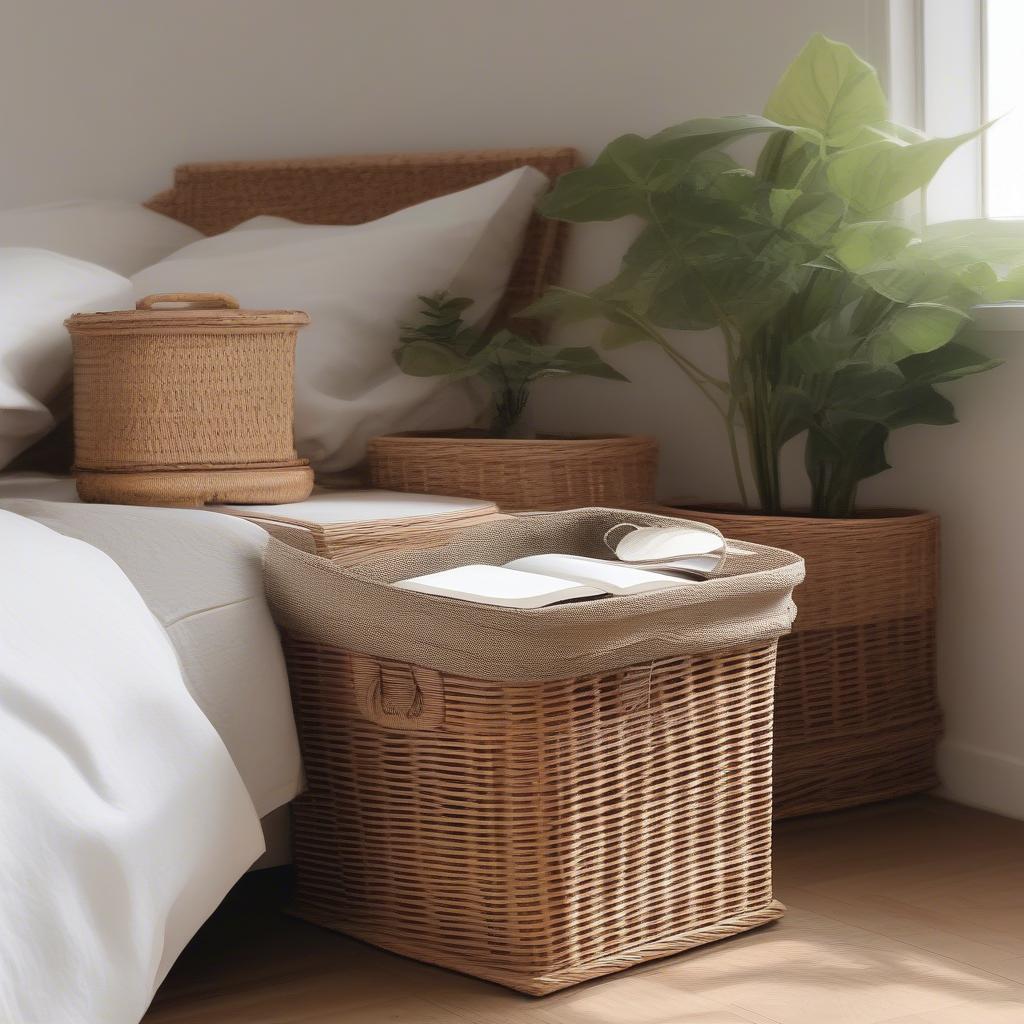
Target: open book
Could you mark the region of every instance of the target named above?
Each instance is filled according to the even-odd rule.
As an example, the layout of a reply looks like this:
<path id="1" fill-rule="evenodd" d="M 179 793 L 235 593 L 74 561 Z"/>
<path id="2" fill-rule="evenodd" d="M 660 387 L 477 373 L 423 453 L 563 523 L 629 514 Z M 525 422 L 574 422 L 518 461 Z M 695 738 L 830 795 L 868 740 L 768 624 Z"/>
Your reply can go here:
<path id="1" fill-rule="evenodd" d="M 694 583 L 693 568 L 669 562 L 638 568 L 618 562 L 567 554 L 540 554 L 513 560 L 501 566 L 473 564 L 396 582 L 394 586 L 398 588 L 482 604 L 520 608 L 538 608 L 572 600 L 637 594 L 682 586 Z"/>

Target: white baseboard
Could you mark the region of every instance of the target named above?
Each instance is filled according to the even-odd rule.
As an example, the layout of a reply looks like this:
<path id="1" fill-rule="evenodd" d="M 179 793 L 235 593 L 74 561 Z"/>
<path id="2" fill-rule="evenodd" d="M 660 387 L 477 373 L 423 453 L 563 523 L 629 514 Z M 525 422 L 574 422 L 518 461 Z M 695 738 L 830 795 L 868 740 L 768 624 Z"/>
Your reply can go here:
<path id="1" fill-rule="evenodd" d="M 942 783 L 941 794 L 951 800 L 1024 821 L 1024 760 L 1006 755 L 984 750 L 952 740 L 945 740 L 940 745 L 938 755 L 938 769 Z"/>

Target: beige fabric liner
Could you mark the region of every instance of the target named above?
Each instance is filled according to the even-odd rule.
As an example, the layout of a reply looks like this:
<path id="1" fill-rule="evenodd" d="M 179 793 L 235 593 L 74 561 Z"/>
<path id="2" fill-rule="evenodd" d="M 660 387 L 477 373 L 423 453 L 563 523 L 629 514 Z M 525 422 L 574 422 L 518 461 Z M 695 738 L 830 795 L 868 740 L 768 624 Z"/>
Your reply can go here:
<path id="1" fill-rule="evenodd" d="M 393 581 L 476 562 L 496 565 L 527 555 L 556 551 L 605 558 L 604 531 L 621 521 L 647 526 L 688 524 L 699 530 L 718 532 L 703 524 L 632 511 L 593 508 L 515 516 L 502 522 L 466 527 L 441 547 L 380 553 L 345 567 L 272 539 L 265 553 L 267 595 L 279 625 L 289 632 L 376 657 L 397 659 L 445 672 L 498 681 L 557 679 L 620 668 L 648 661 L 774 639 L 789 631 L 796 612 L 791 593 L 804 576 L 803 560 L 791 553 L 757 544 L 730 542 L 727 561 L 714 578 L 669 590 L 533 609 L 498 608 L 391 588 Z"/>

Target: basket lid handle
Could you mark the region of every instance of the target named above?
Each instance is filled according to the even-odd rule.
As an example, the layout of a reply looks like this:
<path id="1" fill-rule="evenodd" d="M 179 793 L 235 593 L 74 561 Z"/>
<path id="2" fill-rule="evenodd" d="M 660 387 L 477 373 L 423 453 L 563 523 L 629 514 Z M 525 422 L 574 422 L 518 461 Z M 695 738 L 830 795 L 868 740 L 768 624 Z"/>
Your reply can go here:
<path id="1" fill-rule="evenodd" d="M 181 292 L 177 293 L 159 293 L 147 295 L 137 301 L 136 308 L 140 310 L 149 310 L 158 305 L 172 304 L 183 305 L 188 309 L 239 309 L 239 302 L 234 297 L 225 293 L 204 293 Z"/>

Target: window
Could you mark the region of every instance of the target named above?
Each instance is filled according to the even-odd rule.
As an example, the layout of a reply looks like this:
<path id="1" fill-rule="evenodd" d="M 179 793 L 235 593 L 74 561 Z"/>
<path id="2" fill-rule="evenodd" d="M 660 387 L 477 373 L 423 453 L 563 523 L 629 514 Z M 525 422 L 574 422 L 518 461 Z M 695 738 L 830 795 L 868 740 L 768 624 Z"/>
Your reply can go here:
<path id="1" fill-rule="evenodd" d="M 1024 32 L 1024 0 L 888 0 L 889 48 L 882 61 L 888 68 L 889 86 L 897 119 L 916 124 L 931 136 L 950 136 L 972 131 L 988 120 L 999 119 L 980 139 L 962 147 L 948 160 L 925 195 L 922 213 L 927 222 L 976 217 L 1024 218 L 1024 59 L 1020 50 Z"/>
<path id="2" fill-rule="evenodd" d="M 972 131 L 988 120 L 999 119 L 982 137 L 961 147 L 943 166 L 927 190 L 918 212 L 927 223 L 969 218 L 1024 219 L 1024 52 L 1024 0 L 875 0 L 869 6 L 869 28 L 874 17 L 875 56 L 887 82 L 895 119 L 921 128 L 930 136 L 951 136 Z M 978 307 L 976 321 L 986 330 L 1024 332 L 1024 303 L 1005 303 Z"/>
<path id="3" fill-rule="evenodd" d="M 985 215 L 995 218 L 1024 218 L 1024 61 L 1021 50 L 1021 41 L 1024 37 L 1024 2 L 1020 0 L 986 0 L 982 5 L 983 25 L 982 53 L 981 57 L 983 112 L 986 119 L 1001 118 L 989 130 L 983 145 L 983 202 Z"/>

